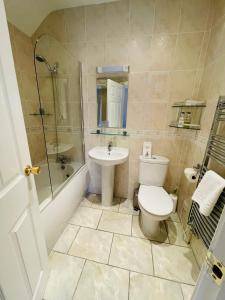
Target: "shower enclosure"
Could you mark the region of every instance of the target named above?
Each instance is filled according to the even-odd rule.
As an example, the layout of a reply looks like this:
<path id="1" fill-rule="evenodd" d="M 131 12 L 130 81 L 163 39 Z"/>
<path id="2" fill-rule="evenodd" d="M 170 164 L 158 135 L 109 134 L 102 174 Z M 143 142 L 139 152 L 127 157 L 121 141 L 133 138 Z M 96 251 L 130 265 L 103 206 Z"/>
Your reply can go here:
<path id="1" fill-rule="evenodd" d="M 83 123 L 82 110 L 81 71 L 81 64 L 65 47 L 54 38 L 44 33 L 36 42 L 34 49 L 34 59 L 36 78 L 38 93 L 38 103 L 34 104 L 34 109 L 31 115 L 38 120 L 35 124 L 39 124 L 43 133 L 43 139 L 36 140 L 34 143 L 30 143 L 30 148 L 32 163 L 41 166 L 41 173 L 35 179 L 40 206 L 45 206 L 70 178 L 74 174 L 84 165 Z"/>

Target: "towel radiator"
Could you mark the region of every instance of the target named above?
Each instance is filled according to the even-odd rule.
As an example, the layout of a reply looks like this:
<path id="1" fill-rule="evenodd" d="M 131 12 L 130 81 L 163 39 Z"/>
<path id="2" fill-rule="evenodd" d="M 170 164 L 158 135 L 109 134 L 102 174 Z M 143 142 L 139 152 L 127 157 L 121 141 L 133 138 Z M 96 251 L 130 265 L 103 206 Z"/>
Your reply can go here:
<path id="1" fill-rule="evenodd" d="M 207 170 L 215 170 L 218 174 L 218 170 L 223 177 L 225 173 L 225 97 L 220 97 L 217 106 L 206 149 L 199 177 L 198 182 L 199 183 Z M 199 205 L 193 201 L 190 210 L 188 219 L 188 223 L 191 227 L 192 232 L 203 241 L 206 247 L 209 248 L 210 243 L 213 237 L 222 212 L 225 205 L 225 188 L 219 198 L 211 214 L 207 217 L 203 215 L 199 212 Z"/>

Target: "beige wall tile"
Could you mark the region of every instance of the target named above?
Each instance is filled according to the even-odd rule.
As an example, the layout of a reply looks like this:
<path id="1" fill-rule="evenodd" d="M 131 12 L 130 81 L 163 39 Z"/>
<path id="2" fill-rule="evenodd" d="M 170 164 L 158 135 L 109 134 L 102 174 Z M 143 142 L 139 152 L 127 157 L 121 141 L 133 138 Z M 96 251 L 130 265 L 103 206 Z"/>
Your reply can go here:
<path id="1" fill-rule="evenodd" d="M 79 74 L 77 71 L 77 74 L 72 74 L 68 76 L 68 101 L 73 102 L 78 102 L 80 103 L 81 90 L 80 85 Z"/>
<path id="2" fill-rule="evenodd" d="M 199 62 L 199 67 L 202 68 L 205 66 L 206 61 L 206 57 L 209 44 L 210 36 L 211 31 L 210 33 L 210 31 L 206 31 L 205 33 L 204 31 L 204 36 L 202 46 Z"/>
<path id="3" fill-rule="evenodd" d="M 144 38 L 131 39 L 129 42 L 129 58 L 130 62 L 131 72 L 149 71 L 150 70 L 151 56 L 152 56 L 151 45 L 152 38 L 150 37 L 142 37 Z"/>
<path id="4" fill-rule="evenodd" d="M 94 41 L 98 40 L 100 41 L 104 41 L 106 33 L 106 29 L 105 27 L 106 23 L 105 14 L 105 5 L 103 4 L 101 5 L 93 5 L 85 7 L 86 28 L 86 40 L 90 41 Z"/>
<path id="5" fill-rule="evenodd" d="M 161 71 L 159 72 L 155 71 L 157 72 L 152 72 L 149 74 L 150 80 L 149 78 L 150 84 L 150 92 L 149 94 L 151 101 L 167 102 L 169 98 L 170 94 L 171 80 L 170 72 L 166 71 Z"/>
<path id="6" fill-rule="evenodd" d="M 96 74 L 96 67 L 98 66 L 102 66 L 104 65 L 105 49 L 105 44 L 100 43 L 96 42 L 88 42 L 87 45 L 87 72 L 89 73 Z"/>
<path id="7" fill-rule="evenodd" d="M 169 70 L 172 68 L 172 64 L 176 41 L 177 36 L 175 35 L 154 35 L 152 39 L 152 43 L 150 57 L 149 56 L 150 62 L 150 69 L 153 70 Z"/>
<path id="8" fill-rule="evenodd" d="M 215 88 L 214 79 L 215 71 L 214 64 L 211 64 L 204 68 L 203 76 L 202 74 L 202 79 L 200 85 L 198 97 L 201 99 L 205 100 L 214 98 L 215 94 Z"/>
<path id="9" fill-rule="evenodd" d="M 214 11 L 213 9 L 214 14 L 213 15 L 213 24 L 217 23 L 219 19 L 225 15 L 225 1 L 223 0 L 216 0 L 214 1 L 213 2 L 214 6 L 213 7 Z"/>
<path id="10" fill-rule="evenodd" d="M 23 33 L 14 27 L 14 44 L 13 42 L 14 48 L 13 47 L 14 53 L 14 58 L 16 69 L 18 72 L 23 71 L 29 73 L 33 76 L 34 72 L 33 52 L 33 48 L 31 42 L 31 41 L 28 36 L 27 36 Z"/>
<path id="11" fill-rule="evenodd" d="M 63 43 L 63 45 L 71 56 L 73 57 L 73 59 L 77 65 L 78 65 L 81 61 L 84 66 L 86 69 L 86 65 L 87 49 L 87 45 L 85 42 L 81 42 L 73 41 L 75 42 L 67 43 Z M 68 58 L 68 53 L 67 56 Z"/>
<path id="12" fill-rule="evenodd" d="M 220 19 L 212 29 L 211 32 L 207 54 L 207 58 L 206 64 L 210 63 L 214 60 L 219 56 L 224 53 L 224 48 L 225 40 L 224 35 L 225 37 L 225 17 L 221 19 Z"/>
<path id="13" fill-rule="evenodd" d="M 96 128 L 97 126 L 97 104 L 94 102 L 92 102 L 88 104 L 88 120 L 89 128 Z"/>
<path id="14" fill-rule="evenodd" d="M 189 33 L 179 34 L 178 37 L 176 49 L 175 53 L 174 68 L 183 70 L 188 69 L 195 69 L 198 64 L 200 57 L 201 49 L 203 41 L 204 35 L 204 33 L 200 32 L 198 33 Z"/>
<path id="15" fill-rule="evenodd" d="M 53 96 L 52 81 L 51 77 L 49 75 L 47 76 L 41 76 L 41 74 L 38 78 L 38 82 L 40 89 L 41 95 L 41 99 L 42 103 L 43 103 L 47 101 L 53 101 Z M 37 89 L 34 85 L 36 92 L 37 94 Z M 36 84 L 36 79 L 34 79 L 35 81 L 35 86 Z M 25 79 L 24 82 L 26 82 Z"/>
<path id="16" fill-rule="evenodd" d="M 204 68 L 201 68 L 197 70 L 195 80 L 193 95 L 193 98 L 196 99 L 198 98 L 200 86 L 202 79 L 204 71 Z"/>
<path id="17" fill-rule="evenodd" d="M 68 42 L 77 41 L 81 41 L 85 40 L 85 22 L 84 7 L 79 7 L 77 8 L 73 8 L 67 9 L 64 11 L 65 17 L 66 30 L 67 40 Z"/>
<path id="18" fill-rule="evenodd" d="M 142 102 L 142 105 L 138 102 L 134 102 L 129 104 L 128 113 L 128 129 L 140 129 L 145 130 L 149 129 L 154 130 L 162 130 L 166 128 L 167 124 L 167 118 L 164 117 L 167 115 L 167 106 L 164 105 L 166 104 L 160 103 L 154 103 Z"/>
<path id="19" fill-rule="evenodd" d="M 207 28 L 209 14 L 210 4 L 210 0 L 193 0 L 185 1 L 187 0 L 182 0 L 181 13 L 181 21 L 180 30 L 181 32 L 202 31 L 206 30 Z"/>
<path id="20" fill-rule="evenodd" d="M 131 21 L 130 19 L 131 25 L 131 35 L 134 36 L 147 35 L 152 34 L 153 30 L 154 19 L 155 9 L 155 1 L 153 0 L 131 0 L 130 4 L 131 14 Z"/>
<path id="21" fill-rule="evenodd" d="M 155 23 L 154 32 L 159 33 L 174 33 L 178 32 L 180 19 L 180 0 L 158 0 L 156 2 Z"/>
<path id="22" fill-rule="evenodd" d="M 191 98 L 192 96 L 195 81 L 196 71 L 173 71 L 175 72 L 171 72 L 171 92 L 170 96 L 171 102 L 177 101 L 181 101 L 187 98 Z"/>
<path id="23" fill-rule="evenodd" d="M 112 38 L 127 37 L 129 34 L 129 2 L 128 0 L 124 0 L 122 1 L 118 1 L 106 4 L 105 9 L 105 22 L 106 38 Z"/>
<path id="24" fill-rule="evenodd" d="M 89 102 L 93 102 L 96 103 L 97 101 L 96 84 L 96 75 L 94 74 L 89 74 L 87 77 L 87 97 Z"/>
<path id="25" fill-rule="evenodd" d="M 129 65 L 129 56 L 126 54 L 129 53 L 129 46 L 128 39 L 124 39 L 116 38 L 114 39 L 110 39 L 106 41 L 105 58 L 105 65 Z"/>
<path id="26" fill-rule="evenodd" d="M 136 101 L 140 102 L 147 101 L 150 99 L 150 73 L 145 72 L 145 73 L 140 72 L 138 73 L 131 73 L 129 76 L 129 102 L 132 101 Z"/>
<path id="27" fill-rule="evenodd" d="M 38 102 L 38 97 L 36 80 L 34 76 L 34 74 L 32 74 L 25 72 L 20 72 L 21 88 L 21 92 L 22 90 L 21 96 L 24 100 Z"/>

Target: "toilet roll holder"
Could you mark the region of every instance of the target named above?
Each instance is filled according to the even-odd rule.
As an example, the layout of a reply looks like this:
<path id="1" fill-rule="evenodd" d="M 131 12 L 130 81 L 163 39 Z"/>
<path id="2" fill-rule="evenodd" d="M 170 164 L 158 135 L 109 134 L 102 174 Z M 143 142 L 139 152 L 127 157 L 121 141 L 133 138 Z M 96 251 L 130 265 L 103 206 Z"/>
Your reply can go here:
<path id="1" fill-rule="evenodd" d="M 193 166 L 193 169 L 196 170 L 196 179 L 199 174 L 202 166 L 202 165 L 198 163 L 196 166 Z M 193 179 L 195 179 L 194 177 Z"/>

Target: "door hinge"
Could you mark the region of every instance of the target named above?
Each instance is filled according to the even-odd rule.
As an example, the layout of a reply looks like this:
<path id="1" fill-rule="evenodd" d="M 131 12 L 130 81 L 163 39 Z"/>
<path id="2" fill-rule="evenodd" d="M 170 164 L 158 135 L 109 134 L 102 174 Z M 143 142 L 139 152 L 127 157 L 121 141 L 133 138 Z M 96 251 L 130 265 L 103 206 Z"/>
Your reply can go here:
<path id="1" fill-rule="evenodd" d="M 225 267 L 223 263 L 218 259 L 214 255 L 211 251 L 208 251 L 207 255 L 206 260 L 208 266 L 208 270 L 207 270 L 209 275 L 213 278 L 214 282 L 219 286 L 222 284 L 225 278 Z"/>

